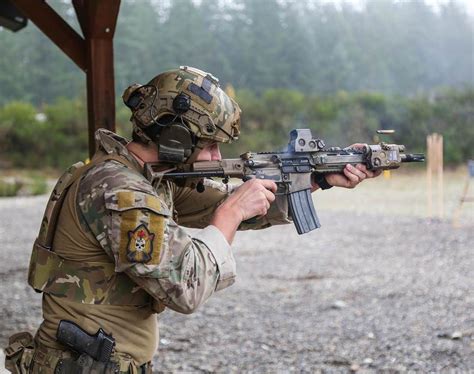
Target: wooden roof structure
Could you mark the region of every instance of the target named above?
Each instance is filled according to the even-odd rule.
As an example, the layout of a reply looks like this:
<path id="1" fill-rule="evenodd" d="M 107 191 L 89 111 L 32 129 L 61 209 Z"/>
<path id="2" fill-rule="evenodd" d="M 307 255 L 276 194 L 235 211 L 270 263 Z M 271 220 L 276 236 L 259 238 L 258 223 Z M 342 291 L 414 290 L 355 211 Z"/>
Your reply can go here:
<path id="1" fill-rule="evenodd" d="M 43 0 L 9 0 L 29 19 L 52 41 L 82 70 L 86 73 L 87 85 L 87 95 L 89 154 L 92 155 L 95 151 L 94 133 L 99 128 L 104 128 L 115 131 L 115 98 L 113 52 L 113 39 L 120 6 L 120 0 L 71 0 L 83 34 L 83 36 L 79 35 L 58 13 Z"/>

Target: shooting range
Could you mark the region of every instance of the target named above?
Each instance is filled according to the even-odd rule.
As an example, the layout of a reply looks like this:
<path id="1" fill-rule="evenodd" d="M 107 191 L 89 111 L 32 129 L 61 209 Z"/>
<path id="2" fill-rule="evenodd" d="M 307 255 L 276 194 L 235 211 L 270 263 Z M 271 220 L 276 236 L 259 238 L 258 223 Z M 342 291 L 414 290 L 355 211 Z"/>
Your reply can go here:
<path id="1" fill-rule="evenodd" d="M 30 256 L 50 194 L 59 176 L 74 162 L 87 160 L 95 150 L 94 132 L 106 128 L 129 140 L 131 136 L 130 109 L 123 104 L 122 92 L 133 83 L 144 85 L 160 72 L 190 65 L 211 73 L 242 110 L 240 139 L 220 146 L 223 159 L 235 159 L 247 152 L 286 153 L 293 129 L 308 129 L 330 149 L 341 151 L 355 143 L 375 145 L 380 153 L 376 163 L 394 162 L 395 148 L 381 144 L 405 145 L 406 154 L 425 154 L 426 163 L 406 163 L 350 188 L 317 189 L 311 196 L 321 227 L 299 236 L 292 222 L 258 230 L 238 231 L 231 246 L 238 267 L 235 284 L 214 294 L 192 314 L 180 314 L 170 308 L 157 315 L 160 339 L 152 360 L 155 373 L 469 373 L 474 369 L 473 276 L 474 260 L 474 77 L 474 2 L 467 0 L 368 1 L 212 0 L 0 0 L 0 285 L 2 321 L 0 327 L 0 374 L 6 372 L 2 365 L 9 336 L 24 330 L 34 335 L 43 320 L 42 297 L 27 284 Z M 179 225 L 197 213 L 194 204 L 186 211 L 179 203 L 173 207 Z M 183 227 L 192 238 L 200 234 L 202 229 Z M 286 207 L 285 195 L 277 195 L 279 205 Z"/>

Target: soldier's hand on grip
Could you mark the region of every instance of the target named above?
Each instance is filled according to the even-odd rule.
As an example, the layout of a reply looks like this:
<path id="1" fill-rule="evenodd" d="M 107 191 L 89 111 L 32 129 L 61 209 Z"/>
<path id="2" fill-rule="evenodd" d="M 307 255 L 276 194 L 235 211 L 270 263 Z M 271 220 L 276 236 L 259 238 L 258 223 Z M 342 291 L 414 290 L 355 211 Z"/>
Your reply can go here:
<path id="1" fill-rule="evenodd" d="M 217 227 L 223 234 L 230 244 L 233 240 L 235 233 L 241 222 L 257 216 L 261 216 L 266 214 L 271 204 L 275 199 L 275 193 L 277 189 L 275 182 L 269 180 L 251 179 L 240 186 L 218 207 L 210 223 Z"/>
<path id="2" fill-rule="evenodd" d="M 273 181 L 267 180 L 252 179 L 252 180 L 247 181 L 237 188 L 233 194 L 223 203 L 234 209 L 236 214 L 238 214 L 240 221 L 244 221 L 253 217 L 265 215 L 271 204 L 275 199 L 275 194 L 277 187 Z"/>

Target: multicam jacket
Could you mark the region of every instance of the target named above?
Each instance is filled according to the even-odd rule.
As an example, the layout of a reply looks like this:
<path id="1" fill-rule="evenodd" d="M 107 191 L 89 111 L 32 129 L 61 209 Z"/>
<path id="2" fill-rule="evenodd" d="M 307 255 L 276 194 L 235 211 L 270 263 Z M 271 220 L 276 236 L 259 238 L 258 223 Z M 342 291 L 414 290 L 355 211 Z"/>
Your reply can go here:
<path id="1" fill-rule="evenodd" d="M 90 333 L 95 333 L 99 327 L 114 335 L 117 345 L 117 351 L 127 353 L 138 365 L 151 360 L 157 345 L 156 319 L 153 315 L 167 307 L 182 313 L 190 313 L 207 300 L 215 291 L 228 287 L 235 280 L 235 261 L 230 247 L 221 232 L 208 223 L 215 209 L 230 192 L 230 188 L 220 183 L 208 181 L 204 194 L 189 188 L 177 187 L 173 182 L 164 182 L 154 186 L 142 175 L 142 168 L 126 148 L 126 140 L 106 130 L 100 130 L 95 134 L 100 149 L 95 157 L 118 156 L 120 160 L 109 160 L 92 167 L 84 176 L 70 187 L 62 207 L 54 235 L 53 249 L 56 254 L 84 271 L 82 279 L 66 274 L 55 282 L 61 291 L 44 294 L 43 305 L 44 320 L 37 334 L 36 340 L 48 347 L 61 349 L 54 336 L 60 319 L 72 320 Z M 269 214 L 248 228 L 260 228 L 274 224 L 290 222 L 286 214 L 287 208 L 284 200 L 273 204 Z M 81 291 L 65 297 L 63 289 L 75 284 Z M 204 228 L 192 235 L 177 224 Z M 111 272 L 103 271 L 109 265 Z M 105 292 L 104 283 L 110 284 Z"/>

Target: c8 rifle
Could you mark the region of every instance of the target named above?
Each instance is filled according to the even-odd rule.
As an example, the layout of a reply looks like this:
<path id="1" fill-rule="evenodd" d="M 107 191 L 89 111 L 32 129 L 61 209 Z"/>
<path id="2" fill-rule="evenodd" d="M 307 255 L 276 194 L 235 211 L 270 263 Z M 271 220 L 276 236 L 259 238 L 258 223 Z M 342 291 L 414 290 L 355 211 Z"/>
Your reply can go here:
<path id="1" fill-rule="evenodd" d="M 355 149 L 334 147 L 325 149 L 325 142 L 313 136 L 310 129 L 295 129 L 290 132 L 290 139 L 287 150 L 283 152 L 246 152 L 238 158 L 215 161 L 201 161 L 190 164 L 183 164 L 164 169 L 162 163 L 146 163 L 146 170 L 147 176 L 150 180 L 157 178 L 180 180 L 191 178 L 196 179 L 220 177 L 226 182 L 231 178 L 239 178 L 245 181 L 255 178 L 272 180 L 278 185 L 277 194 L 285 194 L 288 199 L 290 213 L 298 233 L 302 234 L 313 230 L 321 226 L 314 207 L 311 195 L 313 173 L 342 173 L 346 165 L 364 164 L 368 170 L 383 170 L 398 169 L 403 162 L 421 162 L 425 160 L 424 154 L 405 154 L 405 145 L 390 144 L 382 142 L 374 145 L 365 144 L 363 147 Z"/>

